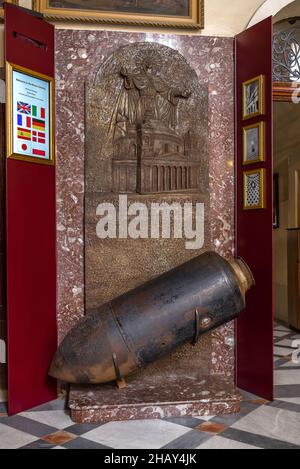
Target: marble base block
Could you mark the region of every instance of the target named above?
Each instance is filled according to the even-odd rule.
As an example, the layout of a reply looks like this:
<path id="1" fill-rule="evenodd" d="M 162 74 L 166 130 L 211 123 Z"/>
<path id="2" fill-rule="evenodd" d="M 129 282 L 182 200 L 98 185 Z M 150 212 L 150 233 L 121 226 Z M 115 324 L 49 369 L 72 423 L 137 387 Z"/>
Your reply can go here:
<path id="1" fill-rule="evenodd" d="M 158 383 L 148 382 L 144 380 L 140 383 L 136 381 L 127 384 L 126 388 L 119 390 L 115 384 L 97 385 L 92 386 L 72 385 L 69 398 L 69 407 L 71 411 L 71 418 L 77 423 L 100 423 L 110 421 L 150 419 L 159 419 L 173 417 L 219 415 L 223 414 L 238 413 L 240 409 L 241 395 L 233 385 L 231 380 L 217 376 L 206 376 L 199 378 L 191 377 L 169 378 Z"/>

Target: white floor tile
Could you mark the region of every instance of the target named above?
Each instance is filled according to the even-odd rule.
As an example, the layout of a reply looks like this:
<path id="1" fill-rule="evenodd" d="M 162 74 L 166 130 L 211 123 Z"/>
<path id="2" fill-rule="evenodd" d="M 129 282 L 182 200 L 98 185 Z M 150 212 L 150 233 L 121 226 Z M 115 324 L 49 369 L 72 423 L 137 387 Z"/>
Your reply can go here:
<path id="1" fill-rule="evenodd" d="M 238 389 L 242 396 L 242 398 L 245 402 L 246 399 L 247 401 L 252 400 L 261 400 L 261 396 L 256 395 L 252 393 L 245 391 L 239 388 Z"/>
<path id="2" fill-rule="evenodd" d="M 286 356 L 291 355 L 293 351 L 289 349 L 281 347 L 279 347 L 275 346 L 274 349 L 274 354 L 277 355 L 282 356 Z"/>
<path id="3" fill-rule="evenodd" d="M 69 415 L 65 412 L 60 410 L 54 411 L 42 411 L 24 412 L 20 414 L 20 415 L 41 423 L 54 427 L 60 430 L 68 427 L 74 424 Z"/>
<path id="4" fill-rule="evenodd" d="M 84 438 L 117 449 L 156 449 L 160 448 L 168 443 L 190 431 L 192 429 L 161 420 L 143 420 L 141 421 L 111 422 L 84 434 Z"/>
<path id="5" fill-rule="evenodd" d="M 16 449 L 31 443 L 39 439 L 38 438 L 26 433 L 7 426 L 0 423 L 0 449 Z"/>
<path id="6" fill-rule="evenodd" d="M 300 372 L 293 370 L 276 370 L 274 373 L 275 381 L 275 385 L 289 385 L 300 384 Z M 299 430 L 300 432 L 300 427 Z"/>
<path id="7" fill-rule="evenodd" d="M 209 440 L 200 445 L 197 449 L 220 449 L 224 450 L 228 449 L 259 449 L 257 447 L 240 442 L 218 436 L 214 436 Z"/>
<path id="8" fill-rule="evenodd" d="M 300 445 L 300 413 L 293 412 L 269 406 L 261 406 L 231 426 L 233 428 L 279 440 L 292 443 L 296 445 Z"/>
<path id="9" fill-rule="evenodd" d="M 275 330 L 280 331 L 284 331 L 291 332 L 291 331 L 288 327 L 281 325 L 277 325 L 275 328 Z"/>
<path id="10" fill-rule="evenodd" d="M 287 335 L 289 333 L 286 331 L 279 331 L 275 330 L 274 333 L 274 337 L 277 338 L 283 337 Z"/>
<path id="11" fill-rule="evenodd" d="M 292 368 L 299 367 L 299 374 L 300 372 L 300 360 L 298 361 L 297 359 L 297 362 L 289 361 L 279 367 L 282 368 L 289 368 L 294 367 Z M 293 371 L 297 373 L 297 370 L 295 370 Z"/>
<path id="12" fill-rule="evenodd" d="M 277 342 L 276 341 L 276 346 L 281 346 L 293 348 L 292 347 L 293 340 L 291 339 L 284 339 Z"/>

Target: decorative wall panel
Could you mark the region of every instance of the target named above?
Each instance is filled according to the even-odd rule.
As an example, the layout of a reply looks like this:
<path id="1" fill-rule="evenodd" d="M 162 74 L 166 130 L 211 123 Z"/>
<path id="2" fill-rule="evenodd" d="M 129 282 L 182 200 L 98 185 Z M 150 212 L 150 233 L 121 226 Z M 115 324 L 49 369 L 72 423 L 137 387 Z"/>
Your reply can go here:
<path id="1" fill-rule="evenodd" d="M 110 56 L 123 46 L 135 43 L 155 43 L 175 50 L 174 55 L 181 54 L 195 71 L 200 88 L 207 89 L 208 107 L 207 159 L 208 179 L 205 183 L 210 202 L 206 216 L 210 219 L 209 227 L 210 231 L 206 235 L 206 246 L 214 249 L 226 256 L 232 253 L 233 245 L 233 167 L 234 145 L 233 120 L 233 43 L 232 39 L 155 34 L 59 30 L 56 34 L 57 86 L 57 107 L 60 111 L 57 117 L 57 197 L 58 261 L 59 268 L 58 315 L 59 332 L 61 339 L 84 312 L 84 269 L 83 265 L 84 243 L 83 225 L 84 207 L 84 164 L 90 139 L 85 139 L 88 133 L 85 117 L 85 88 L 97 79 L 97 73 Z M 208 355 L 203 355 L 205 363 L 210 363 L 212 372 L 233 376 L 233 329 L 230 325 L 207 337 L 206 348 Z M 128 268 L 132 269 L 129 282 L 125 285 L 120 282 L 118 289 L 119 293 L 128 289 L 159 273 L 153 269 L 153 253 L 144 267 L 143 277 L 137 274 L 133 263 Z M 110 263 L 103 263 L 110 277 L 114 280 L 127 253 L 119 251 L 119 259 L 116 259 L 115 252 L 111 251 Z M 182 262 L 182 258 L 166 249 L 164 256 L 159 263 L 162 271 Z M 100 303 L 115 292 L 102 288 L 103 296 L 96 298 Z M 111 193 L 113 187 L 112 179 L 107 178 L 107 188 L 101 187 Z M 107 102 L 102 102 L 103 106 L 97 108 L 100 116 L 102 108 L 107 109 Z M 98 278 L 98 289 L 105 279 Z M 129 196 L 136 200 L 136 190 Z M 181 193 L 173 197 L 183 199 Z M 104 285 L 110 285 L 107 276 Z M 169 197 L 161 192 L 160 198 Z M 95 272 L 100 268 L 95 262 Z M 187 256 L 197 255 L 189 252 Z M 186 363 L 196 354 L 192 354 Z"/>

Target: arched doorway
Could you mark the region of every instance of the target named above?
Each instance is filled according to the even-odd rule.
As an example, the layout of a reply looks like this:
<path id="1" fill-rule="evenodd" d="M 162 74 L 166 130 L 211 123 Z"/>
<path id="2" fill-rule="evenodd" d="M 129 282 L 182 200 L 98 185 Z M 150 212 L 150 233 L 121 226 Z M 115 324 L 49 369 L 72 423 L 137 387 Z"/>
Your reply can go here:
<path id="1" fill-rule="evenodd" d="M 293 4 L 300 3 L 293 0 L 266 0 L 259 8 L 251 19 L 248 25 L 247 24 L 247 28 L 249 28 L 262 21 L 270 16 L 274 16 L 273 17 L 279 13 L 284 13 L 284 11 L 283 11 L 288 5 Z"/>
<path id="2" fill-rule="evenodd" d="M 273 59 L 274 63 L 273 70 L 273 95 L 275 101 L 292 101 L 292 96 L 298 97 L 296 88 L 300 88 L 300 83 L 295 77 L 295 68 L 298 68 L 300 75 L 300 50 L 299 46 L 300 30 L 300 4 L 298 0 L 266 0 L 259 8 L 251 19 L 246 29 L 250 28 L 267 18 L 273 16 L 274 33 L 273 38 Z"/>
<path id="3" fill-rule="evenodd" d="M 299 283 L 298 262 L 298 238 L 300 240 L 300 214 L 299 210 L 300 198 L 300 140 L 299 136 L 300 112 L 300 1 L 289 4 L 274 17 L 273 52 L 273 98 L 274 104 L 273 123 L 274 145 L 273 157 L 274 185 L 274 256 L 274 290 L 275 320 L 299 330 L 300 325 Z"/>

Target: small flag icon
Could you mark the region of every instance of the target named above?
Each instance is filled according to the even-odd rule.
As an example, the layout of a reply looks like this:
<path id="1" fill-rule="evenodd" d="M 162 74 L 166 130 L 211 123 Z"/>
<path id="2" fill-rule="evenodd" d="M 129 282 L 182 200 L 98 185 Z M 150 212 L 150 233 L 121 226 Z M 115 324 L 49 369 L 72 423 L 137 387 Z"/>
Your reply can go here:
<path id="1" fill-rule="evenodd" d="M 31 142 L 18 141 L 18 147 L 17 145 L 18 151 L 19 153 L 29 155 L 31 154 Z"/>
<path id="2" fill-rule="evenodd" d="M 44 119 L 45 119 L 45 108 L 38 108 L 38 106 L 34 105 L 32 105 L 32 113 L 33 117 Z"/>
<path id="3" fill-rule="evenodd" d="M 32 141 L 37 142 L 43 144 L 47 143 L 46 142 L 46 134 L 42 132 L 32 131 Z"/>
<path id="4" fill-rule="evenodd" d="M 17 117 L 17 125 L 21 127 L 26 127 L 31 128 L 31 117 L 25 116 L 21 115 L 23 114 L 18 114 Z"/>
<path id="5" fill-rule="evenodd" d="M 44 131 L 45 129 L 45 121 L 40 120 L 35 118 L 33 118 L 32 121 L 32 128 L 39 131 Z"/>
<path id="6" fill-rule="evenodd" d="M 40 156 L 46 156 L 46 152 L 42 150 L 34 149 L 32 151 L 33 155 Z"/>
<path id="7" fill-rule="evenodd" d="M 18 130 L 17 135 L 19 139 L 28 140 L 30 141 L 31 139 L 31 131 L 27 129 L 22 128 L 18 128 Z"/>
<path id="8" fill-rule="evenodd" d="M 26 116 L 22 116 L 22 114 L 17 114 L 18 124 L 18 126 L 23 127 L 31 127 L 31 117 Z"/>
<path id="9" fill-rule="evenodd" d="M 22 102 L 17 102 L 17 111 L 24 114 L 30 115 L 31 113 L 31 106 L 29 104 Z"/>

